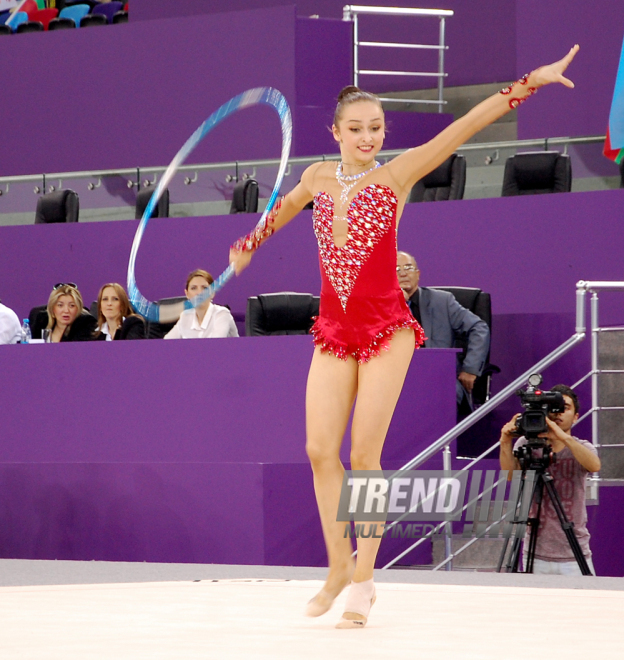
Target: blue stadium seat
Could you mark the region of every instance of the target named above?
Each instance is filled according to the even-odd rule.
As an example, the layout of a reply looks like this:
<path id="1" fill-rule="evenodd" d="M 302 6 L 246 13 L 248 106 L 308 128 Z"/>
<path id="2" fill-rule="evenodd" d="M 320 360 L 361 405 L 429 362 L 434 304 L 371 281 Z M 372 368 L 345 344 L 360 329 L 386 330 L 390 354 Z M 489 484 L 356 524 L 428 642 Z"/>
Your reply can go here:
<path id="1" fill-rule="evenodd" d="M 90 9 L 89 5 L 85 4 L 75 4 L 77 5 L 68 6 L 61 10 L 58 18 L 67 18 L 73 20 L 76 26 L 76 27 L 80 27 L 80 21 L 85 15 L 89 13 Z"/>
<path id="2" fill-rule="evenodd" d="M 28 22 L 29 18 L 27 13 L 21 11 L 14 14 L 14 18 L 11 21 L 10 26 L 15 33 L 17 27 L 23 23 Z"/>

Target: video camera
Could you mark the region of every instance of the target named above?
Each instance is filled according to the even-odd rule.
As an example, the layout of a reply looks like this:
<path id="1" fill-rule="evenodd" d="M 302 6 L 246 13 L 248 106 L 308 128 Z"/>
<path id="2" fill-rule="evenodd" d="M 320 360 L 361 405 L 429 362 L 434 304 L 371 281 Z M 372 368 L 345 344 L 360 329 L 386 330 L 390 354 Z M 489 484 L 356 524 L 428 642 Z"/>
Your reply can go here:
<path id="1" fill-rule="evenodd" d="M 538 438 L 539 435 L 548 431 L 548 426 L 546 420 L 548 414 L 565 411 L 565 402 L 561 392 L 543 391 L 538 388 L 542 381 L 541 374 L 532 374 L 528 380 L 527 390 L 519 390 L 517 393 L 525 410 L 516 421 L 517 433 L 524 436 L 531 443 L 539 442 L 543 440 Z"/>

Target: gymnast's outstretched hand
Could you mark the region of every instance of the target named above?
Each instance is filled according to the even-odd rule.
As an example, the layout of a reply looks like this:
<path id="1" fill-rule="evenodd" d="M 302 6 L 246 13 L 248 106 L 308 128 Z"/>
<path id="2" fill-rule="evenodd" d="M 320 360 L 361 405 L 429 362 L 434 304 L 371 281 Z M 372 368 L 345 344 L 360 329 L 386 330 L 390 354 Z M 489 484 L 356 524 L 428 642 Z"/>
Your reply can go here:
<path id="1" fill-rule="evenodd" d="M 533 72 L 535 82 L 539 87 L 552 83 L 560 83 L 570 88 L 574 88 L 574 83 L 563 75 L 567 68 L 574 58 L 580 47 L 577 43 L 568 53 L 564 58 L 552 64 L 540 67 Z"/>
<path id="2" fill-rule="evenodd" d="M 236 275 L 239 275 L 249 264 L 251 260 L 253 254 L 251 251 L 230 249 L 229 256 L 229 263 L 234 266 Z"/>

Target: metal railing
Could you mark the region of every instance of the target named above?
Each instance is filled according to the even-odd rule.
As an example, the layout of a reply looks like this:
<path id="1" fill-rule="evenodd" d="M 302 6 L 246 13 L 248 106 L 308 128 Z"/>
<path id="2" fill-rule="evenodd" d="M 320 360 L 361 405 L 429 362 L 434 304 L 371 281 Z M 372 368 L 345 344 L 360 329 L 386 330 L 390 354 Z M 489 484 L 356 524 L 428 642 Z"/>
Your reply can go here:
<path id="1" fill-rule="evenodd" d="M 168 166 L 140 166 L 140 167 L 67 172 L 45 173 L 28 175 L 0 176 L 0 197 L 9 192 L 11 184 L 35 183 L 34 193 L 38 194 L 52 191 L 57 188 L 62 188 L 62 180 L 90 179 L 88 190 L 94 190 L 100 187 L 102 178 L 115 176 L 128 177 L 128 188 L 153 185 L 157 183 L 159 175 L 165 172 Z M 566 154 L 569 146 L 604 143 L 605 135 L 581 137 L 563 137 L 467 144 L 460 147 L 457 153 L 470 153 L 482 151 L 494 152 L 483 161 L 488 165 L 497 160 L 496 152 L 502 149 L 524 149 L 535 148 L 547 150 L 554 146 L 563 146 Z M 198 164 L 187 164 L 179 167 L 178 173 L 193 173 L 193 176 L 185 176 L 184 183 L 190 185 L 197 181 L 197 175 L 201 172 L 230 171 L 225 181 L 237 181 L 250 175 L 243 170 L 253 170 L 263 167 L 279 167 L 280 159 L 257 159 Z M 306 166 L 321 160 L 340 160 L 340 153 L 289 158 L 286 176 L 290 175 L 293 166 L 301 165 Z M 378 160 L 387 161 L 407 151 L 407 149 L 381 150 L 378 155 Z M 151 175 L 152 180 L 143 179 Z M 57 185 L 50 186 L 51 181 Z"/>
<path id="2" fill-rule="evenodd" d="M 586 337 L 586 293 L 591 292 L 590 310 L 591 336 L 591 371 L 573 385 L 572 389 L 577 387 L 588 378 L 592 377 L 592 407 L 577 422 L 592 414 L 592 441 L 596 447 L 600 447 L 598 436 L 598 414 L 601 410 L 624 409 L 624 407 L 600 407 L 598 399 L 598 377 L 600 373 L 624 373 L 624 370 L 598 370 L 598 333 L 612 329 L 600 328 L 598 314 L 598 290 L 624 291 L 624 282 L 579 281 L 576 286 L 576 324 L 575 333 L 565 342 L 540 361 L 525 372 L 479 408 L 389 477 L 394 479 L 418 467 L 442 450 L 444 470 L 451 472 L 451 459 L 450 443 L 512 395 L 518 388 L 524 385 L 531 374 L 541 372 L 561 358 Z M 450 522 L 442 522 L 427 534 L 406 549 L 385 565 L 383 569 L 389 569 L 414 549 L 446 527 L 447 533 L 445 539 L 445 560 L 432 569 L 437 570 L 443 567 L 451 571 L 453 559 L 485 535 L 490 528 L 504 520 L 505 516 L 497 519 L 495 515 L 495 521 L 478 537 L 472 539 L 454 553 L 451 550 Z M 457 474 L 468 470 L 500 445 L 497 440 L 493 445 L 454 474 Z M 472 506 L 487 493 L 499 484 L 499 480 L 484 490 L 463 507 L 463 511 Z M 590 481 L 590 488 L 597 489 L 601 477 L 594 475 Z M 391 523 L 390 528 L 402 521 L 400 518 Z M 618 445 L 605 445 L 611 447 Z"/>
<path id="3" fill-rule="evenodd" d="M 606 410 L 624 410 L 624 406 L 600 406 L 599 397 L 599 377 L 601 373 L 615 373 L 624 374 L 624 370 L 612 369 L 602 371 L 599 367 L 599 337 L 600 333 L 616 331 L 624 331 L 624 328 L 617 328 L 613 327 L 601 328 L 599 320 L 599 299 L 598 292 L 602 290 L 615 291 L 624 291 L 624 282 L 582 281 L 576 285 L 586 292 L 591 294 L 590 305 L 591 351 L 591 370 L 573 386 L 576 387 L 591 376 L 591 389 L 592 407 L 578 420 L 580 421 L 591 414 L 592 426 L 592 442 L 597 448 L 606 447 L 624 447 L 624 444 L 610 444 L 602 445 L 599 440 L 599 412 Z"/>
<path id="4" fill-rule="evenodd" d="M 353 55 L 354 75 L 353 84 L 358 86 L 360 76 L 392 76 L 415 77 L 437 77 L 438 100 L 421 100 L 379 97 L 383 102 L 433 104 L 438 106 L 438 112 L 442 112 L 443 107 L 446 103 L 443 98 L 444 78 L 448 75 L 444 70 L 444 54 L 448 47 L 445 43 L 445 19 L 454 15 L 453 10 L 424 9 L 350 5 L 345 5 L 343 9 L 343 20 L 353 22 Z M 439 18 L 439 39 L 438 44 L 405 43 L 393 42 L 360 41 L 360 28 L 358 19 L 360 15 L 394 16 L 413 17 Z M 360 47 L 373 48 L 387 48 L 433 50 L 438 50 L 438 71 L 407 71 L 360 69 L 360 56 L 359 51 Z"/>

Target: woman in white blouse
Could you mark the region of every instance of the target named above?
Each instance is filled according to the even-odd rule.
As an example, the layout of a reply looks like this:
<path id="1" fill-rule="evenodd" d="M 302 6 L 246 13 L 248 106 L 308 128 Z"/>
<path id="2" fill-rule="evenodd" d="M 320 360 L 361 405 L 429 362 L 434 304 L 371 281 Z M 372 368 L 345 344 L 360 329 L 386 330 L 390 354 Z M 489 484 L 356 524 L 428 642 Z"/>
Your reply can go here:
<path id="1" fill-rule="evenodd" d="M 238 332 L 232 315 L 228 308 L 213 303 L 209 299 L 195 308 L 184 311 L 176 324 L 169 333 L 165 335 L 165 339 L 198 338 L 239 337 Z M 197 269 L 190 273 L 187 279 L 185 290 L 186 297 L 190 300 L 204 291 L 214 281 L 211 275 L 206 270 Z"/>

